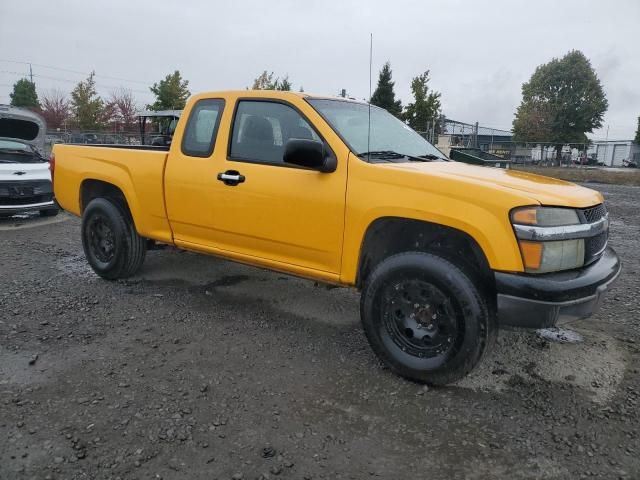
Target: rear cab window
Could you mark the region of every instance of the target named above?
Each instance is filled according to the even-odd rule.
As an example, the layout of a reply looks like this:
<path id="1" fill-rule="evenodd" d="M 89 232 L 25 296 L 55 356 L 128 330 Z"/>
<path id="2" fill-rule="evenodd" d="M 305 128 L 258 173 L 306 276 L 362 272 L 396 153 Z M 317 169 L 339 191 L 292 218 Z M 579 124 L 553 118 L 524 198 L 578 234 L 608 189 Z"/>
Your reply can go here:
<path id="1" fill-rule="evenodd" d="M 213 151 L 222 113 L 224 106 L 224 99 L 201 99 L 196 102 L 188 119 L 183 138 L 181 147 L 182 153 L 189 156 L 204 157 L 209 157 Z"/>

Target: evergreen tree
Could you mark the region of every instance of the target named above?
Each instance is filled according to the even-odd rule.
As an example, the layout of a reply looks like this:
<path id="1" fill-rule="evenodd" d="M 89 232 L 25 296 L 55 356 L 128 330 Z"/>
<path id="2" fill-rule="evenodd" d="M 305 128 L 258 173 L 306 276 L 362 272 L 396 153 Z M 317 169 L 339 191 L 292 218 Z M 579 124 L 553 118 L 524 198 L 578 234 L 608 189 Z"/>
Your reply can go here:
<path id="1" fill-rule="evenodd" d="M 370 100 L 370 103 L 377 106 L 385 109 L 390 113 L 399 118 L 402 116 L 402 108 L 401 101 L 395 99 L 395 94 L 393 89 L 395 84 L 392 80 L 392 73 L 390 63 L 387 61 L 380 72 L 377 87 Z"/>
<path id="2" fill-rule="evenodd" d="M 39 109 L 40 106 L 34 82 L 33 84 L 29 79 L 24 78 L 17 81 L 13 86 L 13 90 L 10 96 L 11 100 L 10 102 L 11 106 L 33 109 Z"/>

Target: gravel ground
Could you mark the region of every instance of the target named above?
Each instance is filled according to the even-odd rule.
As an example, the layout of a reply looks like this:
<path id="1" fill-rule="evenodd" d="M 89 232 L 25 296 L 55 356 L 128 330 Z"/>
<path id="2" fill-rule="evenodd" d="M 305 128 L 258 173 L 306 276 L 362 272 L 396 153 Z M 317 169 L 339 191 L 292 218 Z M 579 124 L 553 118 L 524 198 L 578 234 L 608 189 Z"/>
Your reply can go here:
<path id="1" fill-rule="evenodd" d="M 404 381 L 383 368 L 369 349 L 359 324 L 356 293 L 345 289 L 328 289 L 310 282 L 171 249 L 150 252 L 140 275 L 124 283 L 99 280 L 86 266 L 79 241 L 79 220 L 61 215 L 53 222 L 30 218 L 0 220 L 0 479 L 257 479 L 358 479 L 362 478 L 499 479 L 640 478 L 639 410 L 640 292 L 640 187 L 598 185 L 608 198 L 612 221 L 611 243 L 624 260 L 624 272 L 595 317 L 569 326 L 585 339 L 579 343 L 551 343 L 533 333 L 502 331 L 495 352 L 461 384 L 436 390 Z"/>

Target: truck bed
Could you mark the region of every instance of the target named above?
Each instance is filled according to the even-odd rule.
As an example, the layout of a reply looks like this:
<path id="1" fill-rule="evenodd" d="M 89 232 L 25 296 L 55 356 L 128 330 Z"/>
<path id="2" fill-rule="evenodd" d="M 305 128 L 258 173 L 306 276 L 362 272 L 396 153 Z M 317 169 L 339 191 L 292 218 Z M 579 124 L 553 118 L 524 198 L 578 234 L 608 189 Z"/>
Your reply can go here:
<path id="1" fill-rule="evenodd" d="M 54 188 L 57 202 L 66 210 L 80 216 L 83 209 L 83 187 L 94 178 L 115 185 L 126 197 L 139 234 L 146 237 L 168 242 L 172 242 L 172 235 L 166 215 L 164 196 L 164 170 L 169 148 L 152 146 L 106 145 L 88 145 L 56 144 L 53 150 L 55 158 Z"/>

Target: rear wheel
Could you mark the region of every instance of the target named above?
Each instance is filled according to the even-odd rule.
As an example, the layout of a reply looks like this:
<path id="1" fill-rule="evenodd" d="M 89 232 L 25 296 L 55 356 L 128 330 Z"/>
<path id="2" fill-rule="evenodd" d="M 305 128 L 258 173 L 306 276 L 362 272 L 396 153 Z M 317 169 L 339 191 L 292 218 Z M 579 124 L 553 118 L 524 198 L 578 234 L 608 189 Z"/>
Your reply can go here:
<path id="1" fill-rule="evenodd" d="M 485 299 L 468 275 L 455 265 L 436 255 L 414 252 L 408 252 L 392 256 L 380 263 L 374 270 L 366 284 L 361 299 L 361 317 L 366 335 L 375 353 L 391 370 L 402 376 L 416 381 L 438 385 L 443 385 L 457 381 L 469 373 L 479 362 L 496 333 L 495 316 L 491 314 Z"/>
<path id="2" fill-rule="evenodd" d="M 96 198 L 88 204 L 83 214 L 82 225 L 82 242 L 86 258 L 94 271 L 103 278 L 111 280 L 128 277 L 136 273 L 143 263 L 146 255 L 146 239 L 138 235 L 130 216 L 123 206 L 105 198 Z"/>

